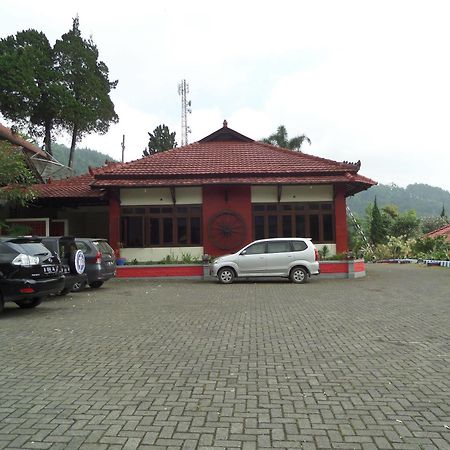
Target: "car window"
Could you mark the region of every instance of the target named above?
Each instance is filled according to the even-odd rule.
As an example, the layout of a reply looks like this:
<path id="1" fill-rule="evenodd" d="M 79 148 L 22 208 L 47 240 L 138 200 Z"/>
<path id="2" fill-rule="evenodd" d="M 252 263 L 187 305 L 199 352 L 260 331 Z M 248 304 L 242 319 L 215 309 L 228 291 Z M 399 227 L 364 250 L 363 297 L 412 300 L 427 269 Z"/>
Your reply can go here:
<path id="1" fill-rule="evenodd" d="M 274 241 L 272 242 L 268 242 L 268 253 L 292 252 L 291 246 L 289 241 Z"/>
<path id="2" fill-rule="evenodd" d="M 305 241 L 292 241 L 292 244 L 295 251 L 302 251 L 306 249 L 307 247 L 307 245 Z"/>
<path id="3" fill-rule="evenodd" d="M 250 246 L 245 249 L 245 253 L 248 254 L 258 254 L 265 253 L 266 243 L 264 242 L 260 243 L 257 243 Z"/>
<path id="4" fill-rule="evenodd" d="M 17 251 L 10 247 L 8 244 L 4 243 L 0 243 L 0 253 L 3 254 L 17 254 Z"/>
<path id="5" fill-rule="evenodd" d="M 97 248 L 97 249 L 103 253 L 107 253 L 112 254 L 115 252 L 113 250 L 106 241 L 93 241 L 93 243 Z"/>
<path id="6" fill-rule="evenodd" d="M 85 243 L 80 241 L 76 241 L 76 245 L 77 249 L 81 250 L 84 254 L 89 252 L 89 248 Z"/>
<path id="7" fill-rule="evenodd" d="M 31 255 L 46 255 L 50 253 L 48 249 L 42 244 L 37 242 L 24 242 L 18 243 L 10 242 L 9 244 L 12 248 L 20 253 Z"/>

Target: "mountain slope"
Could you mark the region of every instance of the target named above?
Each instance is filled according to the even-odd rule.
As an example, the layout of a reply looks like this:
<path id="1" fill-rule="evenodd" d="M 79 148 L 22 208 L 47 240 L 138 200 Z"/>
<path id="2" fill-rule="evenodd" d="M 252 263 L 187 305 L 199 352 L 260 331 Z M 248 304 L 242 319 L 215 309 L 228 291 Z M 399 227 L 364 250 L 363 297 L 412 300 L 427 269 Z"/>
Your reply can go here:
<path id="1" fill-rule="evenodd" d="M 450 192 L 442 189 L 425 184 L 412 184 L 404 188 L 394 185 L 396 184 L 386 185 L 380 184 L 347 199 L 347 204 L 353 213 L 363 216 L 366 208 L 369 204 L 374 202 L 375 197 L 380 208 L 389 204 L 393 204 L 397 206 L 401 212 L 411 209 L 416 210 L 418 216 L 437 216 L 441 214 L 443 204 L 448 215 L 450 215 Z"/>
<path id="2" fill-rule="evenodd" d="M 97 151 L 86 148 L 76 148 L 74 155 L 74 171 L 76 175 L 87 173 L 89 166 L 94 167 L 99 167 L 104 165 L 106 160 L 111 161 L 116 161 L 107 155 Z M 69 148 L 64 145 L 53 143 L 52 148 L 54 157 L 62 164 L 67 165 L 69 157 Z"/>

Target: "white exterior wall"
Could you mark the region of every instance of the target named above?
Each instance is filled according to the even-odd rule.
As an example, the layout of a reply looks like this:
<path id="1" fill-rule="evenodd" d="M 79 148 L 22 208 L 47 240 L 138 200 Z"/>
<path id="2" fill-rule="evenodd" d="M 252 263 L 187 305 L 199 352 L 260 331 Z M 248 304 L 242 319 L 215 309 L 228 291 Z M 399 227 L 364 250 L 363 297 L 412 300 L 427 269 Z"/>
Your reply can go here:
<path id="1" fill-rule="evenodd" d="M 315 243 L 314 244 L 318 250 L 322 250 L 325 246 L 328 248 L 329 252 L 328 251 L 328 256 L 336 255 L 336 244 L 332 243 L 321 244 Z"/>
<path id="2" fill-rule="evenodd" d="M 135 259 L 140 262 L 155 261 L 159 261 L 163 260 L 168 256 L 174 259 L 182 260 L 184 255 L 188 254 L 193 257 L 201 259 L 204 253 L 203 251 L 203 247 L 155 247 L 153 248 L 124 248 L 120 249 L 120 255 L 128 261 L 131 261 Z"/>
<path id="3" fill-rule="evenodd" d="M 170 188 L 138 188 L 124 189 L 124 188 L 120 190 L 120 196 L 121 206 L 129 206 L 150 205 L 154 206 L 161 205 L 173 205 L 173 203 Z M 175 188 L 176 205 L 195 204 L 202 204 L 202 187 L 181 187 L 179 188 Z"/>
<path id="4" fill-rule="evenodd" d="M 333 201 L 333 185 L 311 185 L 307 186 L 287 185 L 283 185 L 281 192 L 281 202 L 301 202 L 324 201 Z M 251 186 L 251 195 L 252 203 L 272 203 L 278 201 L 278 190 L 277 186 Z"/>

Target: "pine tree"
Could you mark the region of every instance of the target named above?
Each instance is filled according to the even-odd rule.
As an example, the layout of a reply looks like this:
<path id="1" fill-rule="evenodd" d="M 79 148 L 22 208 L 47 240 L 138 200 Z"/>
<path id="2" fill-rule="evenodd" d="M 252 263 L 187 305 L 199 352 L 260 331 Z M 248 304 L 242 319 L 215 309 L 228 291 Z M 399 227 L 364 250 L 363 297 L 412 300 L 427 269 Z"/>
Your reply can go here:
<path id="1" fill-rule="evenodd" d="M 375 196 L 374 204 L 371 212 L 370 219 L 370 239 L 371 243 L 375 245 L 383 242 L 385 236 L 385 232 L 382 217 L 379 209 L 377 203 L 376 197 Z"/>

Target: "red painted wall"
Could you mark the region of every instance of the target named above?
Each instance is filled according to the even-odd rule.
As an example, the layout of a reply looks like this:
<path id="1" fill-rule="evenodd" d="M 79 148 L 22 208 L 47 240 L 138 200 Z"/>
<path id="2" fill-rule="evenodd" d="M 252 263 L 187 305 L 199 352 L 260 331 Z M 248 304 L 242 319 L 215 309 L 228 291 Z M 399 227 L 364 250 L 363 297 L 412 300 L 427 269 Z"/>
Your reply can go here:
<path id="1" fill-rule="evenodd" d="M 120 240 L 120 204 L 119 195 L 115 192 L 111 191 L 109 194 L 109 243 L 114 250 L 117 257 L 121 256 L 120 255 L 120 248 L 119 244 Z"/>
<path id="2" fill-rule="evenodd" d="M 202 225 L 203 231 L 203 240 L 204 252 L 212 256 L 217 256 L 233 252 L 238 250 L 244 245 L 252 241 L 252 221 L 251 198 L 251 189 L 249 185 L 241 185 L 237 186 L 203 186 L 203 221 Z M 211 241 L 209 231 L 210 221 L 213 216 L 222 211 L 230 211 L 238 214 L 243 220 L 245 224 L 245 231 L 241 240 L 237 245 L 229 249 L 223 249 L 219 248 Z"/>
<path id="3" fill-rule="evenodd" d="M 348 251 L 348 240 L 347 223 L 346 200 L 345 196 L 344 187 L 339 185 L 335 185 L 335 225 L 336 247 L 336 253 L 343 253 Z"/>
<path id="4" fill-rule="evenodd" d="M 330 273 L 348 273 L 348 264 L 346 263 L 334 262 L 336 263 L 330 262 L 320 262 L 319 266 L 320 268 L 320 272 L 321 274 Z"/>
<path id="5" fill-rule="evenodd" d="M 167 277 L 180 276 L 184 277 L 189 276 L 203 276 L 203 266 L 166 266 L 162 265 L 153 267 L 128 266 L 116 267 L 116 277 L 119 278 L 152 277 Z"/>

